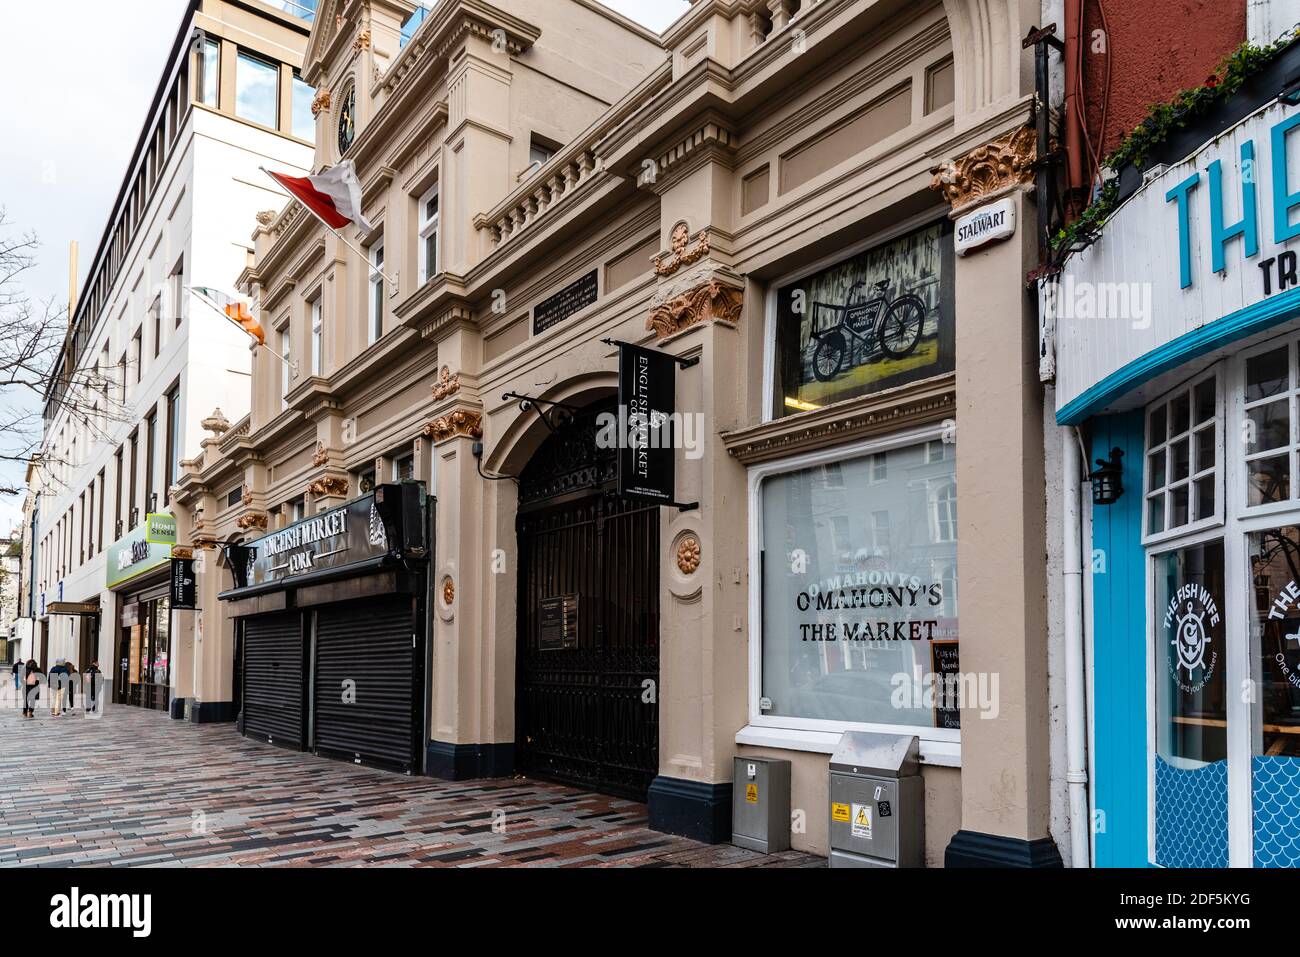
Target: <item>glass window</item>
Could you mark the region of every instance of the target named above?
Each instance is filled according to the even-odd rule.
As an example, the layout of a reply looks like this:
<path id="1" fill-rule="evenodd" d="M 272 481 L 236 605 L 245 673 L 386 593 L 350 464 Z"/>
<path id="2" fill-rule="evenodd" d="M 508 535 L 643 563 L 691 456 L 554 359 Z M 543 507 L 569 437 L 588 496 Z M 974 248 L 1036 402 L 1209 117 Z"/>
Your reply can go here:
<path id="1" fill-rule="evenodd" d="M 212 38 L 205 38 L 202 43 L 197 82 L 198 97 L 201 103 L 214 109 L 219 107 L 220 71 L 220 42 Z"/>
<path id="2" fill-rule="evenodd" d="M 290 327 L 286 324 L 278 333 L 278 337 L 281 359 L 280 363 L 281 373 L 281 410 L 287 407 L 287 397 L 289 393 L 291 382 L 290 378 L 291 366 L 290 358 L 291 350 Z"/>
<path id="3" fill-rule="evenodd" d="M 324 364 L 324 354 L 322 308 L 320 298 L 310 302 L 311 330 L 311 369 L 313 377 L 322 375 Z"/>
<path id="4" fill-rule="evenodd" d="M 312 113 L 312 104 L 315 97 L 315 90 L 295 73 L 293 80 L 293 90 L 292 97 L 293 121 L 292 134 L 296 137 L 313 143 L 316 135 L 316 120 Z"/>
<path id="5" fill-rule="evenodd" d="M 1246 454 L 1246 506 L 1251 507 L 1286 501 L 1296 497 L 1294 464 L 1296 451 L 1294 422 L 1296 417 L 1297 388 L 1293 347 L 1284 346 L 1248 357 L 1245 363 L 1243 440 Z"/>
<path id="6" fill-rule="evenodd" d="M 759 504 L 762 525 L 761 602 L 762 708 L 766 714 L 795 718 L 927 727 L 958 728 L 955 692 L 958 628 L 956 589 L 955 464 L 951 456 L 932 462 L 923 443 L 842 461 L 843 486 L 822 482 L 819 467 L 773 475 L 762 482 Z M 859 493 L 881 457 L 887 460 L 889 478 L 877 481 L 869 498 Z M 942 522 L 936 526 L 936 504 L 945 503 Z"/>
<path id="7" fill-rule="evenodd" d="M 181 444 L 179 393 L 179 387 L 175 386 L 166 394 L 167 425 L 168 429 L 164 481 L 164 502 L 169 504 L 171 487 L 177 482 L 177 461 Z"/>
<path id="8" fill-rule="evenodd" d="M 279 109 L 279 67 L 241 51 L 238 57 L 236 73 L 236 115 L 243 119 L 274 129 L 278 127 Z"/>
<path id="9" fill-rule="evenodd" d="M 817 409 L 829 404 L 951 371 L 954 367 L 954 339 L 950 223 L 937 223 L 870 249 L 775 290 L 774 417 Z"/>
<path id="10" fill-rule="evenodd" d="M 372 344 L 378 341 L 383 335 L 384 296 L 385 285 L 384 280 L 384 246 L 381 239 L 370 247 L 369 306 L 368 341 Z"/>
<path id="11" fill-rule="evenodd" d="M 1178 549 L 1155 558 L 1155 596 L 1157 755 L 1167 764 L 1190 770 L 1226 758 L 1226 630 L 1224 622 L 1224 545 L 1219 539 Z"/>
<path id="12" fill-rule="evenodd" d="M 438 273 L 438 234 L 440 218 L 439 209 L 439 193 L 436 187 L 420 199 L 419 224 L 419 274 L 422 285 Z"/>
<path id="13" fill-rule="evenodd" d="M 407 481 L 414 478 L 414 455 L 409 453 L 396 458 L 393 462 L 392 475 L 395 482 Z"/>
<path id="14" fill-rule="evenodd" d="M 1146 533 L 1148 537 L 1181 530 L 1196 523 L 1216 520 L 1220 515 L 1219 473 L 1218 466 L 1220 440 L 1217 423 L 1217 378 L 1213 374 L 1183 389 L 1149 408 L 1147 418 L 1146 509 Z"/>
<path id="15" fill-rule="evenodd" d="M 1252 672 L 1258 689 L 1257 704 L 1258 708 L 1253 755 L 1268 757 L 1300 757 L 1300 527 L 1287 526 L 1248 535 L 1253 590 L 1251 639 L 1253 663 Z"/>

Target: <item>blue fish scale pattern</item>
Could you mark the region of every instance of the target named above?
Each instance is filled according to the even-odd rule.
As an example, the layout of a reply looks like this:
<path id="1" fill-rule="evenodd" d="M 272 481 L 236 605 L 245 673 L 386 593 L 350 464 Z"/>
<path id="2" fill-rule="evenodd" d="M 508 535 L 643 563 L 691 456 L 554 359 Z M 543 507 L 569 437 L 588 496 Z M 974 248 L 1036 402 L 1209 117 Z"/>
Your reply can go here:
<path id="1" fill-rule="evenodd" d="M 1219 761 L 1194 770 L 1173 767 L 1157 755 L 1156 762 L 1156 861 L 1160 866 L 1181 868 L 1194 867 L 1228 867 L 1227 761 Z"/>
<path id="2" fill-rule="evenodd" d="M 1300 758 L 1275 756 L 1255 756 L 1252 763 L 1254 840 L 1254 863 L 1256 867 L 1287 868 L 1300 866 Z"/>

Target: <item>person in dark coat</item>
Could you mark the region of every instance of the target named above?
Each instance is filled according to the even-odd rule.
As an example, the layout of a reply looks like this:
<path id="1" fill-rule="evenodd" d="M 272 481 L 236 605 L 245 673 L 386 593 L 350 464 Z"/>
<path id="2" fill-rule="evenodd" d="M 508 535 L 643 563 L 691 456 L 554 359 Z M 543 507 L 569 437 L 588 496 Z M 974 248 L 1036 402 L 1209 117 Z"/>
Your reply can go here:
<path id="1" fill-rule="evenodd" d="M 34 718 L 36 704 L 39 699 L 41 677 L 45 674 L 34 659 L 29 659 L 25 666 L 23 685 L 24 705 L 23 714 L 24 718 Z"/>
<path id="2" fill-rule="evenodd" d="M 84 675 L 87 680 L 88 686 L 87 692 L 88 698 L 87 710 L 95 713 L 98 709 L 98 690 L 100 670 L 97 660 L 93 660 Z"/>
<path id="3" fill-rule="evenodd" d="M 15 661 L 12 669 L 14 686 L 16 692 L 21 690 L 25 669 L 25 663 L 20 659 Z"/>
<path id="4" fill-rule="evenodd" d="M 67 703 L 66 711 L 70 712 L 75 709 L 75 694 L 79 678 L 79 674 L 74 663 L 69 660 L 64 663 L 66 675 Z"/>

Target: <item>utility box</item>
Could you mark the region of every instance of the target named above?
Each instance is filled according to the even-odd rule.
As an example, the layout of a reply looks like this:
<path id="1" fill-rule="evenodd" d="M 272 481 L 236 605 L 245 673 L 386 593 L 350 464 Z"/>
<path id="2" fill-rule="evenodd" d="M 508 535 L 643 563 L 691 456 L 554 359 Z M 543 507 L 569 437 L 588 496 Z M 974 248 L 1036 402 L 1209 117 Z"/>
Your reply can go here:
<path id="1" fill-rule="evenodd" d="M 732 830 L 732 844 L 763 853 L 781 852 L 790 848 L 791 824 L 790 798 L 791 780 L 791 764 L 789 760 L 755 757 L 736 757 L 734 761 Z"/>
<path id="2" fill-rule="evenodd" d="M 919 765 L 919 738 L 915 736 L 850 731 L 843 734 L 829 764 L 829 867 L 892 868 L 924 866 L 924 788 Z"/>

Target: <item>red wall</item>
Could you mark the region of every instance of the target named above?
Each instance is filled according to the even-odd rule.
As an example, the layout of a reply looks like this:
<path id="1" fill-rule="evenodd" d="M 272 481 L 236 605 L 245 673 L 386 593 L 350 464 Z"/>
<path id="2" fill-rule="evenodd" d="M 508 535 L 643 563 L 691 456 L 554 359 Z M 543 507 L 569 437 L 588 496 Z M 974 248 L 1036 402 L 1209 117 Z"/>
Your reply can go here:
<path id="1" fill-rule="evenodd" d="M 1085 11 L 1083 43 L 1088 132 L 1103 158 L 1146 116 L 1150 104 L 1167 101 L 1182 89 L 1201 85 L 1223 58 L 1245 40 L 1247 0 L 1083 0 Z M 1102 11 L 1105 15 L 1107 50 L 1112 64 L 1105 134 L 1101 134 L 1102 100 L 1105 87 L 1107 55 L 1093 52 L 1094 32 L 1102 29 Z"/>

